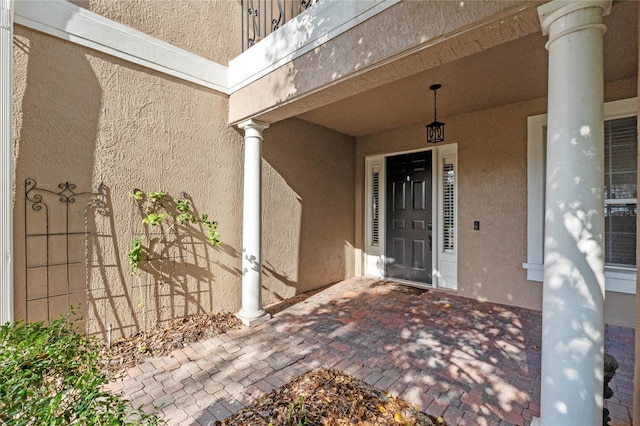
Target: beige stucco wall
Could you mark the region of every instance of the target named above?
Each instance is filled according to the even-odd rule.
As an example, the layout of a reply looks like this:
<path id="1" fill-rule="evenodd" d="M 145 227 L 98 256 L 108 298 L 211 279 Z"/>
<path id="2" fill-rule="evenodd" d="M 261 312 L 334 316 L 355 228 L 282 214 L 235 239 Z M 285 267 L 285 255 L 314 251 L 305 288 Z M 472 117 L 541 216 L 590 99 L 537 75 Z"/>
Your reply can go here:
<path id="1" fill-rule="evenodd" d="M 542 283 L 527 281 L 522 264 L 526 262 L 527 220 L 527 169 L 527 116 L 545 113 L 546 99 L 538 99 L 446 118 L 447 143 L 458 143 L 458 294 L 478 300 L 518 306 L 540 310 L 542 299 Z M 357 188 L 356 229 L 363 230 L 363 177 L 365 156 L 426 148 L 424 126 L 417 125 L 357 139 L 356 162 L 356 182 Z M 608 323 L 633 327 L 635 323 L 634 295 L 607 292 L 605 318 Z M 635 96 L 636 79 L 607 84 L 607 100 Z M 363 234 L 358 232 L 356 242 L 357 249 L 363 248 Z M 480 221 L 480 231 L 473 231 L 473 221 Z"/>
<path id="2" fill-rule="evenodd" d="M 14 49 L 14 124 L 16 144 L 15 263 L 16 286 L 15 297 L 16 319 L 42 320 L 48 313 L 54 316 L 65 310 L 68 304 L 83 303 L 91 331 L 104 331 L 107 323 L 112 323 L 116 331 L 130 332 L 129 326 L 143 327 L 173 316 L 216 310 L 233 310 L 240 305 L 240 280 L 237 254 L 240 249 L 242 171 L 242 136 L 227 126 L 227 97 L 213 91 L 17 26 L 15 36 L 18 48 Z M 94 189 L 102 182 L 107 186 L 107 216 L 95 216 L 95 227 L 100 237 L 91 237 L 86 255 L 82 237 L 71 239 L 69 261 L 91 260 L 88 278 L 89 296 L 84 292 L 85 278 L 82 265 L 72 267 L 70 283 L 73 296 L 66 297 L 64 271 L 50 272 L 50 295 L 60 295 L 27 303 L 25 297 L 47 296 L 43 269 L 30 272 L 33 281 L 25 294 L 25 264 L 24 233 L 25 222 L 24 183 L 26 178 L 34 178 L 40 186 L 53 189 L 61 182 L 75 183 L 79 192 Z M 200 212 L 208 212 L 218 223 L 225 245 L 218 249 L 209 248 L 202 240 L 201 229 L 181 247 L 166 250 L 162 273 L 133 275 L 126 256 L 132 237 L 143 229 L 129 194 L 135 187 L 148 191 L 163 190 L 174 196 L 187 192 Z M 63 262 L 62 241 L 56 236 L 49 241 L 49 264 Z M 44 239 L 31 239 L 29 256 L 36 265 L 47 261 L 41 249 Z M 50 199 L 51 232 L 60 232 L 62 211 L 54 210 L 55 200 Z M 72 231 L 83 231 L 83 213 L 76 210 L 72 218 Z M 171 268 L 177 271 L 171 279 L 165 273 Z M 39 226 L 31 216 L 28 223 Z"/>
<path id="3" fill-rule="evenodd" d="M 180 1 L 152 0 L 68 0 L 69 2 L 166 42 L 223 65 L 227 65 L 230 59 L 241 53 L 241 2 L 233 0 L 184 0 Z"/>
<path id="4" fill-rule="evenodd" d="M 333 283 L 354 275 L 354 212 L 355 142 L 353 138 L 297 119 L 291 119 L 275 124 L 264 132 L 263 153 L 263 236 L 264 282 L 266 290 L 262 292 L 265 303 L 272 303 L 299 293 Z"/>
<path id="5" fill-rule="evenodd" d="M 15 27 L 14 71 L 15 199 L 14 219 L 15 319 L 41 320 L 65 312 L 68 306 L 80 304 L 90 332 L 104 334 L 111 322 L 115 338 L 189 313 L 239 310 L 241 303 L 242 200 L 243 134 L 227 124 L 228 96 L 19 26 Z M 297 120 L 276 124 L 265 132 L 264 163 L 264 300 L 266 304 L 352 276 L 354 225 L 354 141 L 349 137 Z M 166 244 L 162 245 L 156 228 L 148 238 L 162 260 L 145 263 L 140 274 L 132 274 L 127 255 L 133 237 L 144 233 L 141 216 L 129 194 L 136 188 L 148 191 L 164 190 L 176 198 L 186 191 L 196 210 L 218 221 L 223 246 L 211 248 L 201 226 L 165 228 Z M 78 192 L 95 190 L 101 182 L 106 186 L 102 215 L 89 208 L 86 221 L 84 212 L 90 196 L 79 197 L 71 205 L 70 231 L 80 233 L 69 237 L 68 246 L 60 235 L 50 237 L 47 257 L 46 237 L 31 237 L 25 247 L 25 223 L 31 233 L 46 233 L 44 210 L 36 211 L 25 200 L 25 179 L 34 178 L 38 186 L 58 192 L 58 183 L 75 183 Z M 64 231 L 65 215 L 55 195 L 45 197 L 50 218 L 50 234 Z M 29 286 L 25 286 L 28 256 L 31 266 L 50 265 L 48 275 L 45 268 L 29 268 Z M 85 225 L 91 234 L 84 238 Z"/>

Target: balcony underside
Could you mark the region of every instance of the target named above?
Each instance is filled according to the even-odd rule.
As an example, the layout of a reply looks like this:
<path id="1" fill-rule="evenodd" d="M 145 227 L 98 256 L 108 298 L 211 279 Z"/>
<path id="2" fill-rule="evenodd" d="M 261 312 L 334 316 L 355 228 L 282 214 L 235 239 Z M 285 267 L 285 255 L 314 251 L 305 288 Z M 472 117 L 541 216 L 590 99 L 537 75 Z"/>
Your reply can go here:
<path id="1" fill-rule="evenodd" d="M 536 10 L 540 2 L 489 2 L 473 3 L 464 11 L 457 2 L 401 2 L 394 4 L 344 33 L 287 62 L 234 92 L 230 101 L 230 122 L 235 123 L 250 116 L 273 123 L 294 116 L 352 136 L 360 136 L 416 123 L 426 123 L 433 118 L 432 94 L 427 87 L 434 83 L 442 84 L 438 99 L 438 115 L 444 117 L 547 96 L 547 53 Z M 636 2 L 627 1 L 614 4 L 611 15 L 604 18 L 608 28 L 605 37 L 605 81 L 627 84 L 637 76 L 638 60 L 637 51 L 638 15 Z M 314 7 L 305 13 L 316 13 Z M 433 16 L 448 17 L 439 20 Z M 269 37 L 276 39 L 277 32 Z"/>

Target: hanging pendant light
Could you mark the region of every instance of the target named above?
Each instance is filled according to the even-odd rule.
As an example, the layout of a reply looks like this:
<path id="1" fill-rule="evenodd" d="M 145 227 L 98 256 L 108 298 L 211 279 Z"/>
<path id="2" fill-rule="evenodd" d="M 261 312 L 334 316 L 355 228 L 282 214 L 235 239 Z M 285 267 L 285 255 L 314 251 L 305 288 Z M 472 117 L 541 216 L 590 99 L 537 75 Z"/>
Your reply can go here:
<path id="1" fill-rule="evenodd" d="M 426 124 L 427 134 L 427 143 L 436 143 L 444 141 L 444 129 L 445 123 L 439 122 L 437 120 L 437 90 L 441 88 L 441 84 L 433 84 L 428 88 L 434 92 L 434 121 L 427 125 Z"/>

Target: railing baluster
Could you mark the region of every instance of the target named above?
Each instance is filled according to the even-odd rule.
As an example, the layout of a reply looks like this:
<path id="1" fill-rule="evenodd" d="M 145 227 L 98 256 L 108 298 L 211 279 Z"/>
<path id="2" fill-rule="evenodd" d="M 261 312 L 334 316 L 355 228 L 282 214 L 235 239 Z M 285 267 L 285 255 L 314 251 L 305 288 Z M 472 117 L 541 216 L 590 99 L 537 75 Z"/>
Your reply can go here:
<path id="1" fill-rule="evenodd" d="M 315 4 L 317 0 L 241 0 L 242 18 L 241 22 L 242 40 L 242 50 L 245 51 L 264 38 L 281 27 L 286 23 Z"/>

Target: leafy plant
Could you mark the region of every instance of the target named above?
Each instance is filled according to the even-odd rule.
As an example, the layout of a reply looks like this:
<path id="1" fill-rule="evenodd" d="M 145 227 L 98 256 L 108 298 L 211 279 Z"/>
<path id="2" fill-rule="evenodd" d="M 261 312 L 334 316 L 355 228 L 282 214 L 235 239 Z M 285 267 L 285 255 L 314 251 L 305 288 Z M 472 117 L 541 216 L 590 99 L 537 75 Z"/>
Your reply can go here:
<path id="1" fill-rule="evenodd" d="M 175 204 L 171 202 L 171 197 L 164 191 L 152 191 L 148 193 L 148 197 L 142 190 L 136 189 L 129 195 L 137 205 L 142 216 L 142 223 L 154 227 L 161 226 L 161 234 L 164 236 L 177 225 L 185 226 L 191 224 L 196 225 L 200 224 L 206 229 L 208 242 L 214 247 L 222 244 L 217 222 L 210 220 L 208 214 L 203 214 L 198 218 L 192 210 L 189 200 L 184 198 L 175 199 Z M 137 237 L 132 241 L 129 253 L 129 263 L 133 269 L 139 268 L 139 263 L 145 254 L 151 251 L 149 247 L 145 247 L 142 243 L 142 237 Z M 170 226 L 163 228 L 163 221 L 169 221 Z M 148 236 L 149 230 L 145 228 L 145 235 Z"/>
<path id="2" fill-rule="evenodd" d="M 81 425 L 107 424 L 111 425 L 158 424 L 164 423 L 154 415 L 149 415 L 134 409 L 129 402 L 104 390 L 108 380 L 102 371 L 99 356 L 99 346 L 96 340 L 80 335 L 76 330 L 77 320 L 71 321 L 69 313 L 46 326 L 42 323 L 10 323 L 0 326 L 0 413 L 0 423 L 8 425 Z"/>
<path id="3" fill-rule="evenodd" d="M 138 267 L 139 263 L 142 258 L 144 254 L 144 249 L 142 245 L 142 237 L 136 237 L 131 243 L 131 248 L 128 254 L 129 261 L 130 265 L 134 270 Z"/>
<path id="4" fill-rule="evenodd" d="M 308 420 L 304 404 L 304 400 L 301 395 L 298 406 L 292 401 L 289 406 L 289 410 L 287 420 L 287 426 L 308 426 Z"/>
<path id="5" fill-rule="evenodd" d="M 156 227 L 166 218 L 167 214 L 165 213 L 158 213 L 160 214 L 153 213 L 149 213 L 146 217 L 142 219 L 142 222 L 146 224 L 150 224 L 151 226 Z"/>
<path id="6" fill-rule="evenodd" d="M 184 213 L 189 213 L 190 210 L 189 205 L 189 201 L 185 199 L 178 199 L 176 202 L 176 209 L 181 212 Z"/>
<path id="7" fill-rule="evenodd" d="M 164 191 L 154 191 L 149 193 L 150 198 L 153 203 L 157 203 L 167 196 L 167 193 Z"/>
<path id="8" fill-rule="evenodd" d="M 178 223 L 182 225 L 188 222 L 196 223 L 196 219 L 195 214 L 191 213 L 189 205 L 189 201 L 185 199 L 180 199 L 176 201 L 176 208 L 180 213 L 176 219 Z"/>
<path id="9" fill-rule="evenodd" d="M 141 201 L 143 199 L 144 195 L 144 193 L 140 190 L 137 189 L 128 195 L 132 198 L 137 201 Z"/>
<path id="10" fill-rule="evenodd" d="M 208 220 L 208 214 L 202 214 L 201 219 L 202 223 L 206 226 L 207 230 L 208 238 L 209 243 L 214 246 L 222 245 L 222 241 L 220 239 L 220 235 L 217 229 L 217 222 Z"/>

